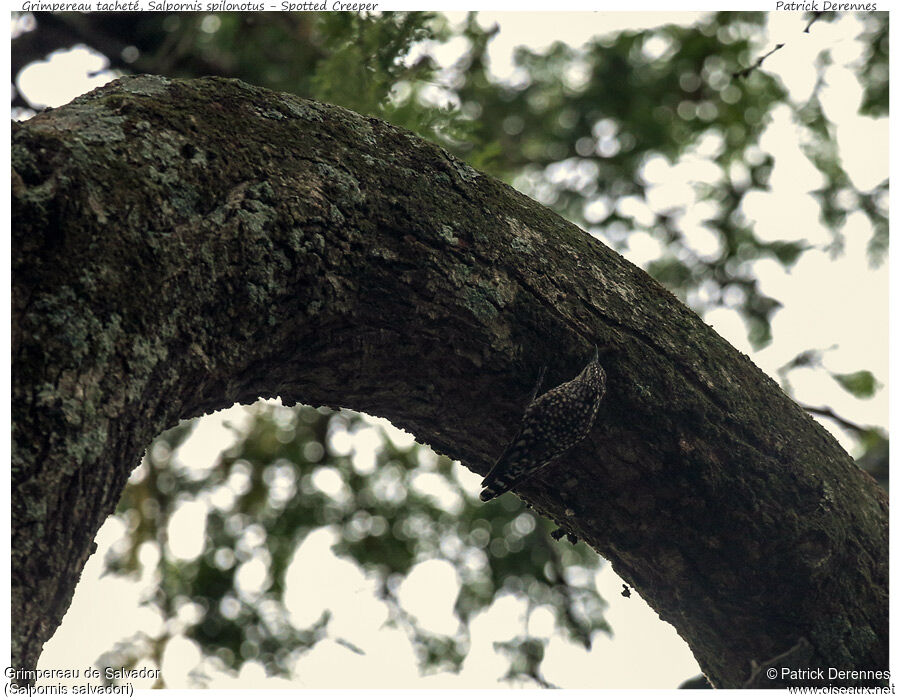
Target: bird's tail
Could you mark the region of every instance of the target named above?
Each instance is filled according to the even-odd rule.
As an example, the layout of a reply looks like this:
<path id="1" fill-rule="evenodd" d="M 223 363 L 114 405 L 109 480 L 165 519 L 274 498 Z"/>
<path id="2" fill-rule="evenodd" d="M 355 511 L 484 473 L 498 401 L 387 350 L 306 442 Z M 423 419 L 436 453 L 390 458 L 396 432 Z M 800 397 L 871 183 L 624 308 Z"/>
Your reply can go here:
<path id="1" fill-rule="evenodd" d="M 514 480 L 505 479 L 502 470 L 498 470 L 495 464 L 495 468 L 491 470 L 482 482 L 482 491 L 480 494 L 480 500 L 486 502 L 503 494 L 510 490 L 515 484 Z M 502 458 L 498 463 L 502 462 Z"/>
<path id="2" fill-rule="evenodd" d="M 500 495 L 506 491 L 506 489 L 498 491 L 494 487 L 490 486 L 483 486 L 483 490 L 480 494 L 480 499 L 484 502 L 490 501 Z"/>
<path id="3" fill-rule="evenodd" d="M 500 494 L 489 487 L 485 487 L 482 491 L 480 495 L 480 500 L 486 502 L 491 500 L 496 497 Z"/>

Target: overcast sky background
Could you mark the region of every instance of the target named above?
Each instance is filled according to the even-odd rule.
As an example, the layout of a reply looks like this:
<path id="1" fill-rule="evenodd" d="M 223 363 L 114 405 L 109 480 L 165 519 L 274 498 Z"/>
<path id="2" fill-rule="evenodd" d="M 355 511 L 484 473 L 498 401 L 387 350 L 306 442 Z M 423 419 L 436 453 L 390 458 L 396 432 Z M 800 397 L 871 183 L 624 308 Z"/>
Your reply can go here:
<path id="1" fill-rule="evenodd" d="M 754 354 L 746 340 L 746 328 L 736 312 L 724 308 L 705 315 L 705 320 L 770 375 L 802 350 L 836 347 L 825 355 L 826 368 L 836 373 L 870 369 L 884 387 L 870 400 L 855 399 L 822 372 L 798 370 L 790 377 L 799 402 L 829 407 L 858 424 L 888 427 L 888 265 L 871 269 L 865 251 L 871 232 L 863 214 L 849 216 L 845 228 L 846 252 L 835 260 L 822 251 L 808 251 L 788 273 L 774 261 L 754 263 L 763 291 L 785 304 L 774 316 L 772 345 Z M 497 682 L 508 662 L 492 645 L 520 627 L 526 604 L 509 595 L 475 618 L 471 627 L 472 649 L 460 675 L 438 674 L 420 679 L 412 647 L 403 632 L 382 628 L 387 610 L 373 593 L 373 583 L 354 565 L 331 554 L 332 532 L 322 527 L 299 546 L 287 597 L 297 625 L 309 625 L 327 607 L 335 613 L 329 626 L 331 637 L 344 637 L 367 652 L 362 657 L 331 640 L 323 641 L 298 662 L 293 680 L 267 679 L 259 666 L 248 663 L 237 680 L 218 675 L 210 687 L 507 687 Z M 849 65 L 859 58 L 863 46 L 854 39 L 862 25 L 850 14 L 833 23 L 819 22 L 808 35 L 802 13 L 770 14 L 768 46 L 784 41 L 785 47 L 765 60 L 764 70 L 779 77 L 797 102 L 806 99 L 815 84 L 814 58 L 828 47 L 835 62 L 828 70 L 821 102 L 837 129 L 844 166 L 858 189 L 869 189 L 888 176 L 888 120 L 858 116 L 861 88 Z M 563 687 L 672 687 L 700 672 L 683 640 L 634 594 L 621 598 L 622 583 L 606 564 L 595 578 L 599 590 L 610 605 L 607 616 L 615 636 L 597 636 L 591 653 L 554 635 L 542 666 L 546 680 Z M 41 668 L 84 668 L 93 664 L 99 655 L 139 629 L 152 634 L 161 620 L 139 604 L 150 582 L 124 582 L 111 576 L 99 579 L 105 550 L 125 532 L 123 522 L 112 516 L 97 535 L 98 551 L 89 559 L 69 612 L 41 657 Z M 776 157 L 770 191 L 749 197 L 746 209 L 761 240 L 804 237 L 814 245 L 827 245 L 831 236 L 818 221 L 818 207 L 809 193 L 821 184 L 821 178 L 800 150 L 796 130 L 785 107 L 775 113 L 760 145 Z M 576 46 L 601 33 L 695 20 L 697 13 L 483 13 L 478 16 L 483 26 L 497 22 L 502 29 L 491 45 L 491 71 L 500 78 L 512 77 L 512 48 L 523 43 L 539 50 L 559 39 Z M 77 49 L 25 70 L 18 84 L 30 99 L 56 107 L 115 77 L 103 71 L 103 58 Z M 417 565 L 405 584 L 401 599 L 428 629 L 449 634 L 457 629 L 452 610 L 457 588 L 451 565 L 434 560 Z M 190 465 L 210 464 L 235 438 L 223 423 L 242 424 L 247 411 L 237 406 L 203 420 L 178 457 Z M 705 178 L 700 159 L 687 158 L 672 168 L 661 160 L 647 167 L 656 184 L 649 197 L 655 203 L 695 201 L 690 183 Z M 194 644 L 182 638 L 169 643 L 163 667 L 168 687 L 191 686 L 189 674 L 201 658 Z M 172 528 L 172 549 L 187 559 L 199 553 L 203 506 L 179 512 Z M 657 257 L 659 244 L 648 235 L 636 234 L 625 256 L 640 266 Z M 539 610 L 528 622 L 533 634 L 551 635 L 553 617 Z M 452 44 L 428 49 L 446 66 L 455 59 L 463 47 Z M 350 445 L 361 460 L 374 449 L 369 432 Z M 825 421 L 848 451 L 854 447 L 849 435 Z M 469 487 L 477 494 L 480 478 L 470 473 Z"/>

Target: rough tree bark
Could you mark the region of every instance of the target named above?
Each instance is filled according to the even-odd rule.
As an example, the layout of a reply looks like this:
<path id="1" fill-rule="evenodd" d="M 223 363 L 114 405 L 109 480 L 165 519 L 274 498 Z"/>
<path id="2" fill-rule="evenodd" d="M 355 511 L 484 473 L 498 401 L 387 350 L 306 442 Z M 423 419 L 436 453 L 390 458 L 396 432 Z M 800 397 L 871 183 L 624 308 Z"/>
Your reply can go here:
<path id="1" fill-rule="evenodd" d="M 558 465 L 518 490 L 532 506 L 593 546 L 687 640 L 707 676 L 719 688 L 761 682 L 767 659 L 793 667 L 888 668 L 888 498 L 827 433 L 745 357 L 639 269 L 552 212 L 405 131 L 342 109 L 221 79 L 182 81 L 145 76 L 122 79 L 13 128 L 13 335 L 12 596 L 14 665 L 31 668 L 65 612 L 98 527 L 113 510 L 128 476 L 153 437 L 179 420 L 261 397 L 348 407 L 386 418 L 483 475 L 514 430 L 539 367 L 548 365 L 547 386 L 577 372 L 594 342 L 607 346 L 608 393 L 591 436 Z"/>

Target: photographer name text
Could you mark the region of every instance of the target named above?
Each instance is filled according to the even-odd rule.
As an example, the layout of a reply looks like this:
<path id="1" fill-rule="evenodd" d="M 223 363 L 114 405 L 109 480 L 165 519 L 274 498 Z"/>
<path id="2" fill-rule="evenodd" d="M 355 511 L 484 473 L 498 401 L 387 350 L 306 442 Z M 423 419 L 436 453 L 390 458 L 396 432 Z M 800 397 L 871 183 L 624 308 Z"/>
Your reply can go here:
<path id="1" fill-rule="evenodd" d="M 779 0 L 775 4 L 776 11 L 803 11 L 807 12 L 816 11 L 867 11 L 872 12 L 877 10 L 877 2 L 840 2 L 829 0 L 820 1 L 816 0 L 809 2 L 787 2 Z"/>

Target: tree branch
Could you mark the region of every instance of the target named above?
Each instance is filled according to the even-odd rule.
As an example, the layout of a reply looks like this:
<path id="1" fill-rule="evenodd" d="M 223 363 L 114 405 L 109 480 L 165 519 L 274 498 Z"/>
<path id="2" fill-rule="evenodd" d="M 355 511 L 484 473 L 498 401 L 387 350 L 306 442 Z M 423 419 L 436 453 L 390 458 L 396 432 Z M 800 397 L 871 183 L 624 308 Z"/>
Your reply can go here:
<path id="1" fill-rule="evenodd" d="M 755 70 L 761 67 L 764 61 L 770 56 L 779 50 L 784 47 L 785 43 L 779 43 L 770 51 L 757 59 L 753 64 L 746 68 L 733 74 L 733 78 L 746 78 Z"/>
<path id="2" fill-rule="evenodd" d="M 407 132 L 342 109 L 221 79 L 186 81 L 140 76 L 120 80 L 13 128 L 13 457 L 12 472 L 14 665 L 31 667 L 65 611 L 96 531 L 115 506 L 129 474 L 153 437 L 179 420 L 260 397 L 281 396 L 285 403 L 341 405 L 386 418 L 483 475 L 516 427 L 541 365 L 554 385 L 574 375 L 592 344 L 607 346 L 607 392 L 592 434 L 561 461 L 520 488 L 519 496 L 600 553 L 687 640 L 705 673 L 718 687 L 740 687 L 752 673 L 751 660 L 775 657 L 803 636 L 812 645 L 810 663 L 841 668 L 887 668 L 887 498 L 823 429 L 756 367 L 647 275 L 564 219 Z"/>
<path id="3" fill-rule="evenodd" d="M 866 432 L 869 430 L 861 426 L 842 417 L 837 414 L 829 407 L 815 407 L 807 405 L 802 405 L 803 409 L 810 413 L 831 419 L 847 430 L 853 432 L 858 435 Z"/>

